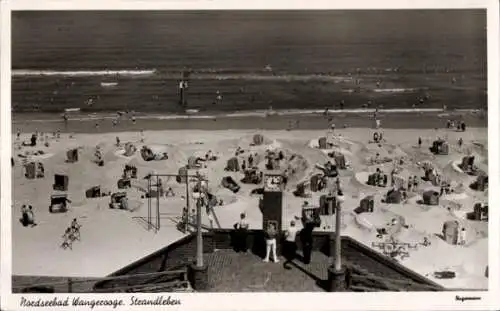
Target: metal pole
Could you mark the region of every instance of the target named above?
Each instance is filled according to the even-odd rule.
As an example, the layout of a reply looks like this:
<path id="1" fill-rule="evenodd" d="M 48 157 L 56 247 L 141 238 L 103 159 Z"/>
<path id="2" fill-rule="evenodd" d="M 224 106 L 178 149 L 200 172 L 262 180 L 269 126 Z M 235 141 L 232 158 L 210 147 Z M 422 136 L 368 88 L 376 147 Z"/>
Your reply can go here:
<path id="1" fill-rule="evenodd" d="M 148 179 L 148 191 L 147 196 L 148 194 L 148 232 L 151 228 L 151 174 Z"/>
<path id="2" fill-rule="evenodd" d="M 157 216 L 156 221 L 156 230 L 159 231 L 160 227 L 160 196 L 159 175 L 157 175 L 157 201 L 156 212 Z"/>
<path id="3" fill-rule="evenodd" d="M 342 264 L 341 261 L 341 203 L 336 200 L 336 216 L 335 237 L 335 271 L 339 272 L 341 269 Z"/>
<path id="4" fill-rule="evenodd" d="M 202 222 L 202 218 L 201 189 L 200 190 L 200 196 L 197 201 L 197 252 L 196 263 L 197 267 L 203 267 L 204 263 L 203 262 L 203 245 L 202 230 L 201 226 Z M 198 176 L 198 183 L 200 183 L 200 179 Z"/>
<path id="5" fill-rule="evenodd" d="M 185 232 L 188 232 L 189 228 L 190 214 L 190 203 L 189 192 L 189 188 L 188 173 L 186 168 L 185 180 L 186 184 L 186 208 L 187 210 L 186 215 L 185 228 Z"/>

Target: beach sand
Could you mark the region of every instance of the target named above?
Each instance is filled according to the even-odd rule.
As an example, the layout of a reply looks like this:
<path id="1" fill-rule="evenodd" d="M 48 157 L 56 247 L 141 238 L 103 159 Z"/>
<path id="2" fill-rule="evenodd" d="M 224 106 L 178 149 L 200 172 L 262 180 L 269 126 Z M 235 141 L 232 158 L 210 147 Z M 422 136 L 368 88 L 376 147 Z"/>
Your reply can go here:
<path id="1" fill-rule="evenodd" d="M 103 277 L 171 243 L 185 235 L 175 228 L 185 202 L 185 186 L 165 177 L 162 183 L 172 187 L 176 194 L 175 198 L 162 198 L 160 203 L 161 227 L 158 233 L 148 231 L 144 222 L 138 218 L 147 216 L 147 199 L 140 198 L 148 183 L 142 178 L 150 172 L 177 174 L 179 168 L 187 164 L 188 157 L 195 154 L 203 157 L 209 149 L 218 156 L 218 160 L 206 162 L 207 166 L 199 171 L 208 177 L 210 191 L 224 202 L 215 209 L 222 228 L 231 228 L 244 211 L 252 229 L 262 228 L 262 215 L 258 206 L 258 196 L 250 195 L 250 191 L 259 186 L 240 183 L 243 173 L 224 171 L 226 163 L 238 146 L 245 150 L 242 159 L 252 152 L 263 154 L 270 144 L 290 155 L 295 154 L 297 158 L 291 164 L 296 171 L 290 178 L 284 196 L 283 213 L 285 226 L 295 216 L 300 216 L 304 199 L 317 206 L 320 193 L 316 192 L 308 199 L 295 197 L 292 193 L 298 183 L 320 171 L 314 167 L 316 163 L 323 164 L 329 159 L 325 151 L 314 148 L 318 138 L 326 135 L 326 130 L 237 130 L 215 131 L 191 130 L 156 131 L 84 134 L 62 134 L 60 139 L 49 139 L 49 146 L 20 147 L 20 140 L 28 140 L 31 134 L 22 134 L 19 142 L 13 137 L 13 156 L 16 162 L 13 169 L 12 250 L 13 275 L 77 276 Z M 336 151 L 342 151 L 351 167 L 340 171 L 341 184 L 345 197 L 342 213 L 342 234 L 350 236 L 372 248 L 372 242 L 383 242 L 377 236 L 376 228 L 385 227 L 393 218 L 400 219 L 399 225 L 388 228 L 393 237 L 401 242 L 421 243 L 426 236 L 432 245 L 409 250 L 409 258 L 399 259 L 400 263 L 448 288 L 487 289 L 488 280 L 484 274 L 488 261 L 488 235 L 487 222 L 465 220 L 464 213 L 472 211 L 474 202 L 487 202 L 487 193 L 474 191 L 468 187 L 475 178 L 457 170 L 454 163 L 470 152 L 476 155 L 476 164 L 483 169 L 487 169 L 487 128 L 468 128 L 466 132 L 428 129 L 383 129 L 385 142 L 380 145 L 369 143 L 375 130 L 364 128 L 338 129 L 332 137 Z M 367 160 L 374 157 L 377 152 L 381 157 L 404 158 L 403 170 L 410 175 L 423 176 L 423 170 L 417 167 L 416 162 L 431 161 L 454 185 L 463 184 L 463 193 L 442 196 L 440 206 L 427 206 L 416 203 L 424 190 L 436 188 L 422 180 L 416 193 L 411 193 L 407 204 L 385 204 L 380 201 L 389 188 L 367 186 L 364 178 L 378 166 L 388 175 L 393 164 L 369 165 Z M 132 212 L 108 208 L 110 197 L 85 199 L 85 190 L 96 185 L 113 192 L 118 191 L 116 184 L 126 163 L 138 167 L 138 178 L 127 191 Z M 54 175 L 59 173 L 69 175 L 68 197 L 72 202 L 68 213 L 54 214 L 48 213 Z M 441 233 L 443 222 L 456 219 L 468 231 L 466 245 L 450 245 L 437 236 Z M 26 180 L 19 153 L 42 150 L 45 155 L 32 157 L 45 165 L 45 178 Z M 65 229 L 75 217 L 81 225 L 81 241 L 74 241 L 72 250 L 65 250 L 60 247 Z M 144 144 L 165 150 L 169 156 L 168 160 L 144 162 L 139 151 Z M 19 220 L 23 203 L 33 205 L 38 226 L 24 228 Z M 438 136 L 449 140 L 450 155 L 432 155 L 428 148 Z M 370 194 L 375 195 L 375 209 L 373 213 L 354 214 L 362 197 Z M 231 176 L 243 188 L 235 194 L 220 185 L 223 176 Z M 132 142 L 139 150 L 131 157 L 123 156 L 123 148 L 115 145 L 117 135 L 123 143 Z M 103 150 L 105 165 L 101 168 L 91 161 L 97 144 Z M 80 148 L 78 163 L 65 163 L 66 152 L 71 148 Z M 437 279 L 433 277 L 434 271 L 452 270 L 456 272 L 456 279 Z M 265 145 L 251 146 L 253 134 L 263 134 Z M 322 215 L 322 226 L 318 230 L 331 230 L 332 219 Z M 419 135 L 423 141 L 421 149 L 416 146 Z M 461 148 L 457 143 L 460 136 L 465 142 Z M 203 223 L 208 225 L 208 218 L 204 212 Z M 409 228 L 401 226 L 404 221 Z M 262 160 L 258 167 L 265 166 Z"/>

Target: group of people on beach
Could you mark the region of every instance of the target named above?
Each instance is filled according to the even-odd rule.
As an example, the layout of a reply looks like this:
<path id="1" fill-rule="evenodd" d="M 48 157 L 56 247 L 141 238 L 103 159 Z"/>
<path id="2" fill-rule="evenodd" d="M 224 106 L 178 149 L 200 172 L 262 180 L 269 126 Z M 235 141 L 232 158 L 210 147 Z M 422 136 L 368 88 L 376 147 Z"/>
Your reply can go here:
<path id="1" fill-rule="evenodd" d="M 456 128 L 458 132 L 459 131 L 465 132 L 466 130 L 466 123 L 463 121 L 447 120 L 447 124 L 446 125 L 447 129 L 451 129 Z"/>
<path id="2" fill-rule="evenodd" d="M 78 223 L 77 218 L 74 218 L 71 223 L 69 227 L 65 230 L 65 232 L 62 237 L 63 238 L 63 242 L 60 246 L 64 249 L 68 249 L 68 248 L 72 250 L 72 246 L 73 242 L 77 240 L 79 241 L 80 239 L 80 231 L 81 225 Z"/>
<path id="3" fill-rule="evenodd" d="M 20 220 L 23 226 L 26 227 L 28 226 L 33 227 L 37 225 L 37 223 L 35 221 L 35 217 L 33 209 L 34 208 L 30 205 L 25 205 L 23 204 L 21 208 L 21 216 L 22 214 L 21 220 Z"/>

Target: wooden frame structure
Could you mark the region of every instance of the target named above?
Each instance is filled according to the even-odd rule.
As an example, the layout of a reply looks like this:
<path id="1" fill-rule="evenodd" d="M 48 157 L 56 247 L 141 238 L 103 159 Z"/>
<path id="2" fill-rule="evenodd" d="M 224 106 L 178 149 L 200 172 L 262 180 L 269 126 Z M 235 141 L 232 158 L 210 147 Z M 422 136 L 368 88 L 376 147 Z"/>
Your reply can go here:
<path id="1" fill-rule="evenodd" d="M 148 226 L 148 231 L 153 230 L 157 233 L 160 229 L 161 225 L 160 218 L 162 214 L 166 214 L 160 212 L 160 192 L 158 186 L 160 177 L 176 177 L 180 174 L 148 174 L 148 186 L 147 190 L 148 208 L 148 213 L 146 221 Z M 203 176 L 199 174 L 191 175 L 187 173 L 184 175 L 185 179 L 186 191 L 186 197 L 187 219 L 189 219 L 190 209 L 190 203 L 189 178 L 196 178 L 198 183 L 204 180 Z M 156 200 L 156 204 L 152 204 L 153 196 L 151 195 L 152 189 L 156 189 L 156 195 L 154 196 Z M 188 221 L 186 221 L 184 230 L 187 231 L 190 225 Z M 153 183 L 152 178 L 155 178 L 156 184 Z M 143 218 L 141 217 L 134 217 L 137 218 Z"/>

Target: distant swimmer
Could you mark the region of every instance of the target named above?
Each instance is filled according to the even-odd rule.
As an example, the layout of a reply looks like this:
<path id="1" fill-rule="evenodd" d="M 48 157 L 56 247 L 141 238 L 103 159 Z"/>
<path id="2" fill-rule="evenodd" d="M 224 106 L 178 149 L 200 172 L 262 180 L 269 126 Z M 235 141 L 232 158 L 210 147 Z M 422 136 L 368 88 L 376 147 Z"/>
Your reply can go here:
<path id="1" fill-rule="evenodd" d="M 329 112 L 329 108 L 325 108 L 325 109 L 323 113 L 324 116 L 327 116 Z"/>
<path id="2" fill-rule="evenodd" d="M 268 63 L 265 67 L 265 70 L 268 71 L 272 71 L 273 70 L 271 65 L 269 64 Z"/>
<path id="3" fill-rule="evenodd" d="M 135 116 L 132 116 L 131 119 L 132 123 L 135 124 L 136 122 Z"/>
<path id="4" fill-rule="evenodd" d="M 117 119 L 113 119 L 112 123 L 114 127 L 115 126 L 118 124 L 118 123 Z"/>
<path id="5" fill-rule="evenodd" d="M 69 117 L 68 116 L 65 112 L 63 116 L 64 122 L 68 122 Z"/>
<path id="6" fill-rule="evenodd" d="M 90 97 L 87 101 L 87 105 L 90 106 L 94 105 L 93 104 L 93 99 L 91 98 Z"/>

